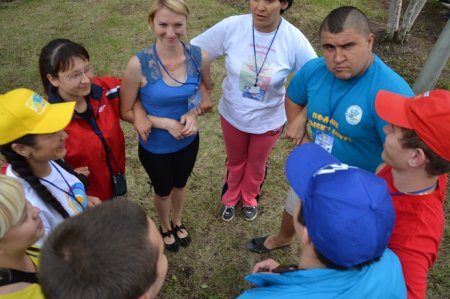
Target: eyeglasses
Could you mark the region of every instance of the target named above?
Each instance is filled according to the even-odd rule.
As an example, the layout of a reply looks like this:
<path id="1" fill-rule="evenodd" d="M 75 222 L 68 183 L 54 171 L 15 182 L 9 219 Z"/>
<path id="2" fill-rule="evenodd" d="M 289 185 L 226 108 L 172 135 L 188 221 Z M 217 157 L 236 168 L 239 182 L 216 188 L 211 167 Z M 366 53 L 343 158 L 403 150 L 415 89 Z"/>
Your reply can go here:
<path id="1" fill-rule="evenodd" d="M 69 81 L 81 81 L 83 74 L 87 76 L 88 77 L 92 77 L 94 74 L 94 66 L 92 65 L 90 65 L 86 67 L 84 71 L 74 73 L 68 76 L 62 77 L 65 79 Z"/>

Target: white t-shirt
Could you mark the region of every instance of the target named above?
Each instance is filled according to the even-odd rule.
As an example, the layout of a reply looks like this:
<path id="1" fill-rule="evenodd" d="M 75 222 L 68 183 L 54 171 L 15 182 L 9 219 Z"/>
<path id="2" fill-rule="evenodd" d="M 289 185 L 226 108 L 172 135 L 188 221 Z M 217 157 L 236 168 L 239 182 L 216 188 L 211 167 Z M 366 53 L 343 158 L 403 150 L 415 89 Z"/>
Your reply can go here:
<path id="1" fill-rule="evenodd" d="M 87 198 L 84 186 L 75 176 L 66 171 L 54 162 L 50 162 L 51 166 L 51 172 L 48 176 L 41 179 L 41 183 L 45 186 L 60 203 L 70 216 L 78 214 L 85 209 L 81 205 L 87 206 Z M 42 238 L 35 243 L 36 246 L 41 247 L 44 241 L 51 231 L 60 223 L 65 219 L 49 204 L 43 201 L 29 184 L 23 179 L 15 175 L 10 164 L 7 166 L 6 175 L 13 177 L 19 180 L 23 186 L 25 197 L 32 205 L 40 209 L 40 216 L 44 226 L 45 232 Z M 76 200 L 71 196 L 68 196 L 73 192 L 75 196 Z"/>
<path id="2" fill-rule="evenodd" d="M 285 85 L 288 74 L 298 71 L 308 60 L 318 57 L 307 39 L 297 28 L 283 18 L 269 51 L 269 47 L 276 31 L 269 33 L 258 32 L 255 28 L 254 34 L 256 47 L 253 46 L 252 21 L 252 14 L 227 17 L 192 40 L 191 43 L 200 47 L 206 51 L 212 59 L 224 55 L 225 60 L 226 76 L 222 85 L 222 95 L 218 108 L 221 115 L 231 124 L 238 129 L 245 132 L 259 134 L 278 128 L 284 124 L 286 120 L 284 107 Z M 265 91 L 261 100 L 249 98 L 244 96 L 251 86 L 254 86 L 256 77 L 255 66 L 255 51 L 256 49 L 257 67 L 259 71 L 263 67 L 258 77 L 258 82 L 261 90 Z M 262 64 L 268 51 L 267 59 Z"/>

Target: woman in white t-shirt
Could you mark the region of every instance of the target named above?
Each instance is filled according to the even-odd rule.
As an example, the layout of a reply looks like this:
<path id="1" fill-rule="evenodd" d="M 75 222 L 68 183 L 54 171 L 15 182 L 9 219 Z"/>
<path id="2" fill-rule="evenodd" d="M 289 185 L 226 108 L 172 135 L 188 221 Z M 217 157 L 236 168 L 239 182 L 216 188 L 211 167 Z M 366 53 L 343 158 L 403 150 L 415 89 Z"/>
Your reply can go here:
<path id="1" fill-rule="evenodd" d="M 288 75 L 297 71 L 309 60 L 318 57 L 306 37 L 297 28 L 280 16 L 292 5 L 293 0 L 249 0 L 251 14 L 234 16 L 226 18 L 195 38 L 190 42 L 206 51 L 211 61 L 222 55 L 225 60 L 226 76 L 222 85 L 222 95 L 218 106 L 227 157 L 226 165 L 227 173 L 222 193 L 222 219 L 228 222 L 234 218 L 236 205 L 242 200 L 242 210 L 246 220 L 254 220 L 257 215 L 257 203 L 265 176 L 267 163 L 271 150 L 281 134 L 286 119 L 284 107 L 285 86 Z M 203 79 L 206 84 L 211 81 L 209 77 Z"/>
<path id="2" fill-rule="evenodd" d="M 66 152 L 65 145 L 66 134 L 63 130 L 70 121 L 74 112 L 74 102 L 70 102 L 58 104 L 50 104 L 37 94 L 30 90 L 22 88 L 13 90 L 0 96 L 0 141 L 0 149 L 1 153 L 9 164 L 6 170 L 7 175 L 16 178 L 22 183 L 27 200 L 34 206 L 40 209 L 45 232 L 43 237 L 35 244 L 40 247 L 43 241 L 53 228 L 66 218 L 82 212 L 88 205 L 88 199 L 84 186 L 71 170 L 61 167 L 57 161 L 63 158 Z M 93 204 L 99 203 L 99 198 L 90 198 Z"/>

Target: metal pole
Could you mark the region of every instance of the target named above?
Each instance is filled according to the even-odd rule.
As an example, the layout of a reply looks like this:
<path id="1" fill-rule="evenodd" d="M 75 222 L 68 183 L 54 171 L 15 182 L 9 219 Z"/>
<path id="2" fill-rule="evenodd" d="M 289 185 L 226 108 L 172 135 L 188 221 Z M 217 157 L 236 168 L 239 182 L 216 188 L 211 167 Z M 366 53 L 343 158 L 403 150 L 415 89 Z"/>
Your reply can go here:
<path id="1" fill-rule="evenodd" d="M 432 89 L 435 85 L 444 68 L 445 67 L 450 55 L 450 20 L 449 20 L 440 35 L 432 49 L 426 61 L 413 86 L 414 92 L 418 94 Z"/>

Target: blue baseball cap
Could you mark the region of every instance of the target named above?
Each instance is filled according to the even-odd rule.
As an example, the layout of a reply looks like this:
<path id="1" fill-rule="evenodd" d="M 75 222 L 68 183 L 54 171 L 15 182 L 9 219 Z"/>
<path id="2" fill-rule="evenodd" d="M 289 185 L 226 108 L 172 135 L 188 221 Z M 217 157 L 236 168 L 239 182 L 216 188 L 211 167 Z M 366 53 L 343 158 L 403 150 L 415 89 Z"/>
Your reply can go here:
<path id="1" fill-rule="evenodd" d="M 342 163 L 317 144 L 303 144 L 292 151 L 286 162 L 286 173 L 289 183 L 301 200 L 305 222 L 310 237 L 316 249 L 330 261 L 342 267 L 349 268 L 381 256 L 386 248 L 390 238 L 395 219 L 395 212 L 386 182 L 374 174 L 364 170 Z"/>

